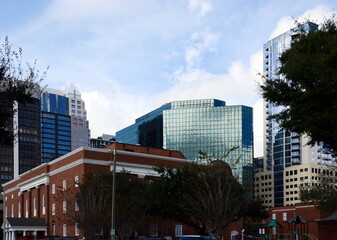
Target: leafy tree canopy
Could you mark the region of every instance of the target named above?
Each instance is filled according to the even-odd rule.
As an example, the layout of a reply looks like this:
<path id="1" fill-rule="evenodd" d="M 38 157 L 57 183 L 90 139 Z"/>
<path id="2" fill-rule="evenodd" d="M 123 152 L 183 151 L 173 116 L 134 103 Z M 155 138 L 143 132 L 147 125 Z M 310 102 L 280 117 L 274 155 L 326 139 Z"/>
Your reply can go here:
<path id="1" fill-rule="evenodd" d="M 311 137 L 311 144 L 318 142 L 323 142 L 327 148 L 337 154 L 337 66 L 337 28 L 335 16 L 324 22 L 319 29 L 305 33 L 299 30 L 299 36 L 291 43 L 291 47 L 283 53 L 279 59 L 281 63 L 279 70 L 280 79 L 272 79 L 266 78 L 264 83 L 259 87 L 264 98 L 272 102 L 276 105 L 285 107 L 281 112 L 270 117 L 281 124 L 285 129 L 302 134 L 306 134 Z"/>
<path id="2" fill-rule="evenodd" d="M 22 103 L 29 103 L 33 101 L 33 96 L 39 92 L 38 84 L 44 79 L 46 72 L 44 72 L 40 77 L 39 71 L 35 69 L 36 61 L 31 65 L 27 64 L 27 68 L 25 70 L 22 65 L 22 48 L 17 51 L 12 50 L 12 46 L 9 44 L 8 37 L 6 37 L 0 49 L 0 106 L 1 104 L 0 113 L 0 145 L 11 145 L 15 137 L 11 128 L 11 121 L 16 110 L 13 109 L 15 102 Z"/>

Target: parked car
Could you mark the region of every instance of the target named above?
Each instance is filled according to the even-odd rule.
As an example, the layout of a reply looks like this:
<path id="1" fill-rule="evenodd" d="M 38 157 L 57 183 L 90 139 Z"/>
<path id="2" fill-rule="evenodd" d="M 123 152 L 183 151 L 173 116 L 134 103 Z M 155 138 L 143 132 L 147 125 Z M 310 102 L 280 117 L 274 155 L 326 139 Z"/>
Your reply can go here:
<path id="1" fill-rule="evenodd" d="M 216 238 L 214 237 L 209 236 L 193 235 L 184 235 L 180 237 L 179 240 L 216 240 Z"/>

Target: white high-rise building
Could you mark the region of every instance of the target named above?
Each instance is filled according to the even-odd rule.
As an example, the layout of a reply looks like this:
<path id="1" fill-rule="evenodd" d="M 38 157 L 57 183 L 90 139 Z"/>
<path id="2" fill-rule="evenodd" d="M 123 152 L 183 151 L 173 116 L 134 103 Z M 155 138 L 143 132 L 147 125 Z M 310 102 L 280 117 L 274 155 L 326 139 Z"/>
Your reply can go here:
<path id="1" fill-rule="evenodd" d="M 309 140 L 307 136 L 294 133 L 287 131 L 280 127 L 278 123 L 273 120 L 268 119 L 269 116 L 279 113 L 284 108 L 281 106 L 275 106 L 272 102 L 266 101 L 264 109 L 264 128 L 265 132 L 264 147 L 264 171 L 270 171 L 274 174 L 271 179 L 273 179 L 273 202 L 275 206 L 283 206 L 286 200 L 285 191 L 286 183 L 286 176 L 284 173 L 288 167 L 290 168 L 305 164 L 316 164 L 327 165 L 331 164 L 332 157 L 324 151 L 324 149 L 320 146 L 310 146 L 307 144 Z M 279 57 L 284 51 L 290 47 L 292 41 L 299 36 L 298 27 L 296 27 L 268 41 L 263 47 L 263 73 L 268 78 L 275 79 L 280 78 L 278 71 L 280 64 Z M 305 31 L 311 31 L 317 29 L 318 25 L 308 22 L 300 26 Z"/>
<path id="2" fill-rule="evenodd" d="M 69 99 L 69 113 L 71 117 L 71 134 L 72 150 L 76 149 L 83 146 L 90 146 L 90 134 L 89 123 L 87 119 L 87 113 L 85 107 L 85 102 L 81 98 L 81 93 L 73 83 L 66 90 L 65 94 Z"/>

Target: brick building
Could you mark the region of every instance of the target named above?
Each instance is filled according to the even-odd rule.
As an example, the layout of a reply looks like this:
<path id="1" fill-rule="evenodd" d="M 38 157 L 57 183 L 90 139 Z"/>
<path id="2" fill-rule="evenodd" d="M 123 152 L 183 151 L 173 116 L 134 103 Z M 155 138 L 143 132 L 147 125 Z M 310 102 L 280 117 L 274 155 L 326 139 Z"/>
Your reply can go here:
<path id="1" fill-rule="evenodd" d="M 320 240 L 326 239 L 337 240 L 337 231 L 336 227 L 337 221 L 337 215 L 332 213 L 328 214 L 325 214 L 319 211 L 319 209 L 313 204 L 296 204 L 292 206 L 276 207 L 270 209 L 270 216 L 266 223 L 262 232 L 268 235 L 268 239 L 313 239 Z"/>
<path id="2" fill-rule="evenodd" d="M 125 170 L 141 178 L 147 175 L 157 175 L 152 166 L 160 164 L 166 166 L 177 167 L 181 166 L 188 161 L 180 152 L 119 143 L 115 143 L 103 149 L 99 149 L 86 147 L 82 147 L 52 161 L 40 165 L 12 180 L 4 184 L 4 222 L 3 224 L 5 240 L 14 240 L 20 236 L 73 236 L 79 238 L 83 237 L 82 233 L 77 229 L 76 225 L 70 226 L 62 222 L 58 216 L 58 209 L 62 209 L 62 202 L 54 200 L 58 190 L 74 187 L 75 183 L 81 180 L 81 176 L 88 173 L 102 172 L 108 172 L 115 156 L 117 171 Z M 30 223 L 30 227 L 22 223 L 22 219 L 26 219 L 25 223 Z"/>

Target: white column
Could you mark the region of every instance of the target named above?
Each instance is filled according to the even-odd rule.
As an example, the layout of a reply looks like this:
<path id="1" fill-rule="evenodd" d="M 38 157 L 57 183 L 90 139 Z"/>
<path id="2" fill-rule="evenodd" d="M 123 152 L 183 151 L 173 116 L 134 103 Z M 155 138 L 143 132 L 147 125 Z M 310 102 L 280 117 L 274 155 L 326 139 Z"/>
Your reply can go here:
<path id="1" fill-rule="evenodd" d="M 26 231 L 23 231 L 23 236 L 26 236 Z"/>
<path id="2" fill-rule="evenodd" d="M 8 240 L 8 233 L 6 229 L 4 229 L 4 240 Z"/>
<path id="3" fill-rule="evenodd" d="M 14 178 L 17 178 L 19 175 L 19 143 L 18 139 L 14 138 L 13 147 L 13 168 Z M 15 112 L 14 111 L 13 122 L 14 136 L 18 136 L 19 128 L 18 123 L 19 119 L 18 114 L 18 102 L 16 101 L 14 101 L 13 108 Z"/>
<path id="4" fill-rule="evenodd" d="M 16 240 L 16 236 L 15 231 L 12 231 L 12 236 L 11 240 Z"/>

